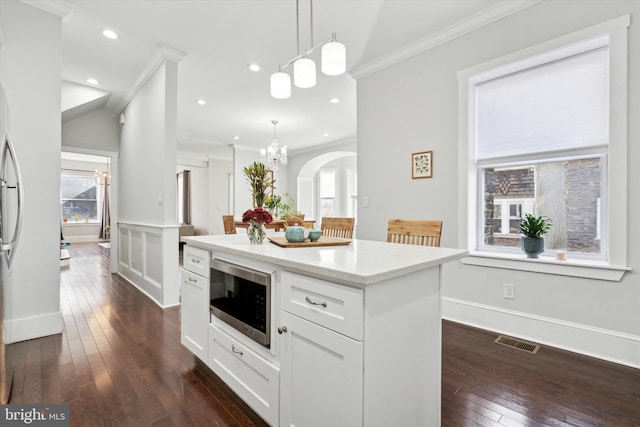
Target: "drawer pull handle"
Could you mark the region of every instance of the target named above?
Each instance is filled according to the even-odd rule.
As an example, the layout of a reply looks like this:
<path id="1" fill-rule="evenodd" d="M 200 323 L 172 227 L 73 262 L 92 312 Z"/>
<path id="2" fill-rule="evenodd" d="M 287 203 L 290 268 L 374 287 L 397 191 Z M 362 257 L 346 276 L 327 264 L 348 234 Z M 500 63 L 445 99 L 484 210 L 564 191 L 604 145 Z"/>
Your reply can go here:
<path id="1" fill-rule="evenodd" d="M 232 352 L 240 355 L 241 357 L 243 354 L 244 353 L 240 350 L 236 349 L 234 345 L 232 345 Z"/>
<path id="2" fill-rule="evenodd" d="M 327 307 L 327 302 L 325 301 L 320 302 L 314 301 L 309 297 L 307 296 L 305 299 L 307 303 L 311 304 L 312 305 L 320 305 L 323 307 Z"/>
<path id="3" fill-rule="evenodd" d="M 286 326 L 282 326 L 277 329 L 278 333 L 281 334 L 286 333 L 288 330 Z"/>
<path id="4" fill-rule="evenodd" d="M 195 279 L 191 277 L 190 277 L 187 279 L 191 282 L 197 282 L 197 279 Z"/>
<path id="5" fill-rule="evenodd" d="M 200 262 L 200 260 L 198 259 L 194 259 L 192 258 L 191 262 L 195 264 L 199 264 Z"/>

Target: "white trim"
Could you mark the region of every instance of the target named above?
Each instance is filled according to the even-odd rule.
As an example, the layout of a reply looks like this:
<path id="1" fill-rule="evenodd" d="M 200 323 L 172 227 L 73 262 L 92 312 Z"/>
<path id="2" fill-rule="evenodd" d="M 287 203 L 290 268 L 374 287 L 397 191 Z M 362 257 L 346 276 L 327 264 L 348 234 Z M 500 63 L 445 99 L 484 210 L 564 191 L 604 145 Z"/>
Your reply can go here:
<path id="1" fill-rule="evenodd" d="M 442 301 L 442 318 L 495 332 L 506 334 L 542 344 L 636 368 L 640 368 L 640 336 L 615 331 L 567 321 L 467 301 L 444 297 Z"/>
<path id="2" fill-rule="evenodd" d="M 181 51 L 161 44 L 156 50 L 150 61 L 133 83 L 127 90 L 124 99 L 120 105 L 115 106 L 115 110 L 118 115 L 123 113 L 123 112 L 126 107 L 142 88 L 163 62 L 169 60 L 177 63 L 184 59 L 187 55 L 187 53 Z M 110 99 L 108 105 L 112 102 Z"/>
<path id="3" fill-rule="evenodd" d="M 71 19 L 76 10 L 76 6 L 70 3 L 60 0 L 20 0 L 21 2 L 42 10 L 61 17 L 63 23 L 68 23 Z"/>
<path id="4" fill-rule="evenodd" d="M 38 338 L 61 333 L 63 329 L 63 324 L 62 311 L 51 313 L 41 315 L 5 321 L 6 335 L 11 340 L 6 344 Z"/>
<path id="5" fill-rule="evenodd" d="M 466 265 L 470 265 L 532 272 L 564 276 L 585 278 L 617 282 L 621 281 L 625 273 L 632 269 L 624 266 L 616 266 L 600 262 L 589 260 L 577 260 L 557 261 L 553 258 L 549 257 L 541 257 L 537 259 L 524 258 L 524 255 L 517 255 L 502 253 L 496 253 L 472 252 L 469 257 L 462 258 L 461 262 Z"/>
<path id="6" fill-rule="evenodd" d="M 540 2 L 542 0 L 513 0 L 508 2 L 504 2 L 450 25 L 439 31 L 380 57 L 369 62 L 355 67 L 349 71 L 353 78 L 358 79 L 374 73 L 432 49 L 492 23 L 503 18 L 511 15 Z"/>
<path id="7" fill-rule="evenodd" d="M 180 302 L 166 305 L 163 305 L 146 291 L 129 278 L 120 272 L 119 272 L 115 274 L 117 274 L 126 281 L 133 286 L 139 291 L 145 295 L 153 302 L 159 307 L 164 309 L 173 307 L 181 305 L 180 304 Z"/>

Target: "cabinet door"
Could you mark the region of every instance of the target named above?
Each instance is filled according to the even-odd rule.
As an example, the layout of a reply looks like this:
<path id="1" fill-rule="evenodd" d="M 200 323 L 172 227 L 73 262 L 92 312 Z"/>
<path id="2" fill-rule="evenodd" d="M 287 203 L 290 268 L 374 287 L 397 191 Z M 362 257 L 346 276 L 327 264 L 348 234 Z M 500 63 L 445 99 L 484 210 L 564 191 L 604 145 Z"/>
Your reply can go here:
<path id="1" fill-rule="evenodd" d="M 209 323 L 209 279 L 182 269 L 181 274 L 181 341 L 184 346 L 206 363 L 207 359 L 208 332 L 207 328 Z"/>
<path id="2" fill-rule="evenodd" d="M 363 356 L 362 343 L 281 310 L 280 330 L 287 329 L 277 336 L 281 363 L 280 426 L 362 426 L 363 382 Z"/>

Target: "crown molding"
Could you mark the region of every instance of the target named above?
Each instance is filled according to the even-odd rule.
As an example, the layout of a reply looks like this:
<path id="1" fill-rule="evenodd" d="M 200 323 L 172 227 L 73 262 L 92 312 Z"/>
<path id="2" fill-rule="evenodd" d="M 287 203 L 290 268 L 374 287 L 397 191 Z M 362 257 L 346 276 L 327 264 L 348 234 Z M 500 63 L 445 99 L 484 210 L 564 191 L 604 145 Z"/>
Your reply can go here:
<path id="1" fill-rule="evenodd" d="M 160 66 L 164 61 L 172 61 L 177 63 L 183 60 L 188 54 L 182 51 L 161 44 L 156 50 L 150 61 L 126 92 L 126 94 L 120 105 L 115 108 L 115 110 L 119 115 L 139 91 Z"/>
<path id="2" fill-rule="evenodd" d="M 371 61 L 355 67 L 349 71 L 353 78 L 358 79 L 374 73 L 405 60 L 434 48 L 494 22 L 503 18 L 509 16 L 538 3 L 543 0 L 508 0 L 455 23 L 439 31 Z"/>
<path id="3" fill-rule="evenodd" d="M 21 2 L 34 7 L 45 11 L 58 16 L 62 17 L 62 22 L 65 23 L 69 22 L 73 15 L 76 9 L 76 6 L 70 3 L 60 0 L 20 0 Z"/>

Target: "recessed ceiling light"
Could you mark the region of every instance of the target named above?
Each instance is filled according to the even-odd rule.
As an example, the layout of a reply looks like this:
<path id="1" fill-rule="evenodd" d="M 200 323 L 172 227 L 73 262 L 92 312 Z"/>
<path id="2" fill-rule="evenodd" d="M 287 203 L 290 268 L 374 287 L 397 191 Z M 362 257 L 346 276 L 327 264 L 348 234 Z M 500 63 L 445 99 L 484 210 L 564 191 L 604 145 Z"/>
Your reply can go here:
<path id="1" fill-rule="evenodd" d="M 238 140 L 241 138 L 238 136 L 233 136 L 232 139 L 234 140 Z"/>
<path id="2" fill-rule="evenodd" d="M 252 71 L 256 72 L 260 70 L 260 66 L 256 64 L 252 63 L 252 64 L 247 65 L 247 68 Z"/>
<path id="3" fill-rule="evenodd" d="M 206 101 L 203 99 L 199 99 L 195 101 L 197 102 L 196 103 L 200 105 L 206 105 Z"/>
<path id="4" fill-rule="evenodd" d="M 333 103 L 337 103 L 341 102 L 340 99 L 336 98 L 334 98 L 330 99 L 330 102 Z"/>
<path id="5" fill-rule="evenodd" d="M 324 137 L 328 137 L 329 135 L 329 133 L 324 133 L 323 135 Z"/>
<path id="6" fill-rule="evenodd" d="M 94 78 L 89 78 L 88 77 L 87 82 L 93 85 L 98 85 L 99 83 L 99 81 Z"/>
<path id="7" fill-rule="evenodd" d="M 104 29 L 106 30 L 103 30 L 102 34 L 106 37 L 113 40 L 118 39 L 118 35 L 113 31 L 108 29 Z"/>

